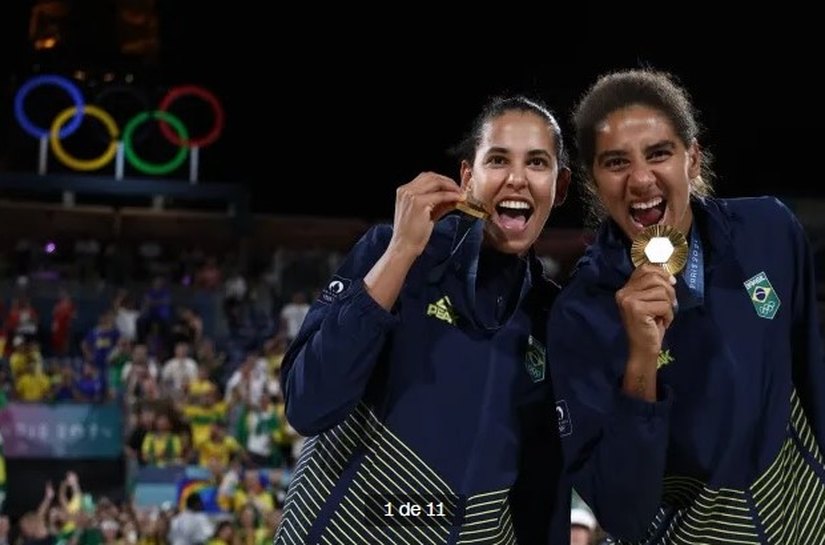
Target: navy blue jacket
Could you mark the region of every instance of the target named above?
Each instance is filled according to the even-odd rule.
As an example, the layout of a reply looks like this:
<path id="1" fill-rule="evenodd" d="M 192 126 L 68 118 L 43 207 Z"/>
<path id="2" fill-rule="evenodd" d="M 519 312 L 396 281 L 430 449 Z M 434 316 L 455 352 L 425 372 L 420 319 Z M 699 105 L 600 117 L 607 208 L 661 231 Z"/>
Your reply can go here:
<path id="1" fill-rule="evenodd" d="M 373 227 L 354 248 L 309 313 L 298 336 L 283 359 L 282 376 L 288 420 L 302 435 L 309 436 L 291 485 L 276 543 L 312 544 L 328 540 L 361 543 L 517 543 L 564 543 L 569 540 L 569 488 L 561 484 L 561 457 L 550 378 L 545 368 L 544 337 L 547 311 L 558 289 L 542 277 L 541 265 L 533 256 L 527 261 L 515 312 L 499 323 L 485 316 L 475 298 L 475 283 L 483 224 L 452 215 L 437 224 L 428 246 L 412 267 L 393 312 L 386 312 L 364 291 L 363 278 L 388 246 L 392 231 L 390 226 Z M 405 520 L 388 516 L 406 502 L 424 507 L 422 512 Z"/>
<path id="2" fill-rule="evenodd" d="M 386 312 L 366 293 L 362 279 L 386 249 L 392 233 L 388 225 L 374 228 L 358 243 L 312 308 L 283 362 L 282 375 L 288 420 L 301 434 L 312 437 L 306 443 L 288 494 L 282 523 L 275 543 L 375 543 L 568 544 L 569 538 L 570 489 L 562 473 L 558 415 L 564 408 L 555 404 L 552 383 L 546 368 L 545 340 L 548 311 L 559 289 L 543 277 L 540 262 L 531 255 L 515 280 L 518 302 L 513 312 L 497 319 L 496 286 L 475 293 L 482 236 L 482 223 L 451 216 L 438 223 L 426 249 L 410 271 L 393 312 Z M 425 507 L 423 512 L 402 524 L 398 517 L 386 517 L 405 501 Z M 495 276 L 507 277 L 507 270 L 495 271 Z"/>
<path id="3" fill-rule="evenodd" d="M 609 532 L 642 543 L 694 543 L 791 544 L 825 543 L 825 471 L 821 448 L 825 434 L 825 369 L 816 310 L 814 278 L 809 247 L 800 224 L 782 204 L 771 198 L 726 200 L 709 199 L 693 202 L 694 228 L 690 238 L 693 266 L 677 277 L 678 314 L 667 331 L 659 359 L 658 384 L 673 393 L 665 470 L 656 483 L 662 502 L 646 533 L 624 532 L 610 514 L 627 500 L 618 493 L 603 495 L 589 487 L 587 471 L 574 483 Z M 571 435 L 563 438 L 567 451 L 585 450 L 602 435 L 613 408 L 615 384 L 620 383 L 627 357 L 627 340 L 615 300 L 615 292 L 625 284 L 632 270 L 627 240 L 614 223 L 607 222 L 552 310 L 548 343 L 554 349 L 550 361 L 560 394 L 591 401 L 577 406 Z"/>

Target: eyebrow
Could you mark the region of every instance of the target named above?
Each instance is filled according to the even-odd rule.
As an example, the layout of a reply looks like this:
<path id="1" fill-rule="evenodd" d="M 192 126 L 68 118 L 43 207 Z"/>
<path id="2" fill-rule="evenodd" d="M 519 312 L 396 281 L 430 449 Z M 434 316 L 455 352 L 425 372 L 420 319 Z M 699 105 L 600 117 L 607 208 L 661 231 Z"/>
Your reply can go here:
<path id="1" fill-rule="evenodd" d="M 676 145 L 674 141 L 667 139 L 665 139 L 646 147 L 645 150 L 646 153 L 652 151 L 660 149 L 672 149 L 676 147 Z"/>
<path id="2" fill-rule="evenodd" d="M 543 156 L 548 158 L 552 158 L 550 153 L 543 149 L 534 149 L 528 151 L 527 155 L 531 157 L 538 156 Z M 493 154 L 503 154 L 505 155 L 510 153 L 509 149 L 502 147 L 492 147 L 487 151 L 486 155 Z"/>
<path id="3" fill-rule="evenodd" d="M 672 149 L 676 147 L 676 143 L 671 140 L 665 139 L 645 147 L 644 150 L 645 154 L 661 149 Z M 623 150 L 616 149 L 612 150 L 607 150 L 597 155 L 596 161 L 600 163 L 605 160 L 613 158 L 626 156 L 628 154 Z"/>

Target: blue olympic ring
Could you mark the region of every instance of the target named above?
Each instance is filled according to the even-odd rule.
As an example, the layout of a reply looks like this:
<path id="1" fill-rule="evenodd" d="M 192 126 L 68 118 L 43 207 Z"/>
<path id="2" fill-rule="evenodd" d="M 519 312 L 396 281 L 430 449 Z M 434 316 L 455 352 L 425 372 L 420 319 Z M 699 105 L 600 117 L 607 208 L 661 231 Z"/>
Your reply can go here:
<path id="1" fill-rule="evenodd" d="M 80 126 L 82 122 L 85 103 L 80 90 L 68 79 L 57 75 L 48 74 L 33 77 L 23 84 L 16 95 L 14 108 L 16 117 L 22 128 L 33 137 L 39 139 L 47 138 L 49 134 L 49 129 L 39 127 L 32 122 L 25 113 L 24 104 L 26 96 L 35 88 L 42 85 L 52 85 L 60 87 L 68 93 L 73 100 L 76 112 L 70 121 L 61 130 L 58 136 L 62 139 L 74 133 Z"/>

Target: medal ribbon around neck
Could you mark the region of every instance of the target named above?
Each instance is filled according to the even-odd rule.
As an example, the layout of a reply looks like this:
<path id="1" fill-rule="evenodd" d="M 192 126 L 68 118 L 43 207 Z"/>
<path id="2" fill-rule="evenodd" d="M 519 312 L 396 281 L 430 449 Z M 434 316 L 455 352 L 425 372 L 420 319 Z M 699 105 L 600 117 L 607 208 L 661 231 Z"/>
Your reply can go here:
<path id="1" fill-rule="evenodd" d="M 691 235 L 687 268 L 683 276 L 692 295 L 701 301 L 704 299 L 704 258 L 702 241 L 694 220 L 691 230 Z"/>

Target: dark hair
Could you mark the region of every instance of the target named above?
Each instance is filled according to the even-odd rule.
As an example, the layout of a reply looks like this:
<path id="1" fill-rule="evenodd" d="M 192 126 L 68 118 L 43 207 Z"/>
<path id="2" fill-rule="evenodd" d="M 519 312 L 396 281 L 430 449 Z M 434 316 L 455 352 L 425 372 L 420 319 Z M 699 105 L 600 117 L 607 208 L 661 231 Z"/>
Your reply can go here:
<path id="1" fill-rule="evenodd" d="M 564 145 L 560 126 L 549 108 L 538 99 L 532 99 L 522 95 L 498 96 L 489 100 L 480 113 L 475 119 L 469 132 L 458 145 L 451 149 L 451 154 L 461 160 L 472 164 L 475 159 L 476 152 L 481 140 L 483 129 L 488 122 L 510 111 L 530 112 L 544 119 L 553 134 L 555 151 L 559 168 L 566 167 L 568 163 L 567 151 Z"/>
<path id="2" fill-rule="evenodd" d="M 191 511 L 196 512 L 200 512 L 204 510 L 204 506 L 203 501 L 199 493 L 193 491 L 186 499 L 186 508 Z"/>
<path id="3" fill-rule="evenodd" d="M 573 121 L 581 178 L 583 182 L 583 195 L 591 220 L 600 221 L 606 214 L 598 198 L 592 171 L 595 154 L 596 127 L 613 112 L 635 105 L 646 106 L 657 110 L 669 119 L 677 135 L 687 148 L 697 138 L 702 129 L 697 121 L 698 113 L 691 102 L 689 94 L 677 81 L 673 75 L 651 69 L 634 69 L 614 72 L 601 76 L 583 96 L 574 110 Z M 690 194 L 694 197 L 706 197 L 712 194 L 711 156 L 707 151 L 701 150 L 701 175 L 691 181 Z"/>

